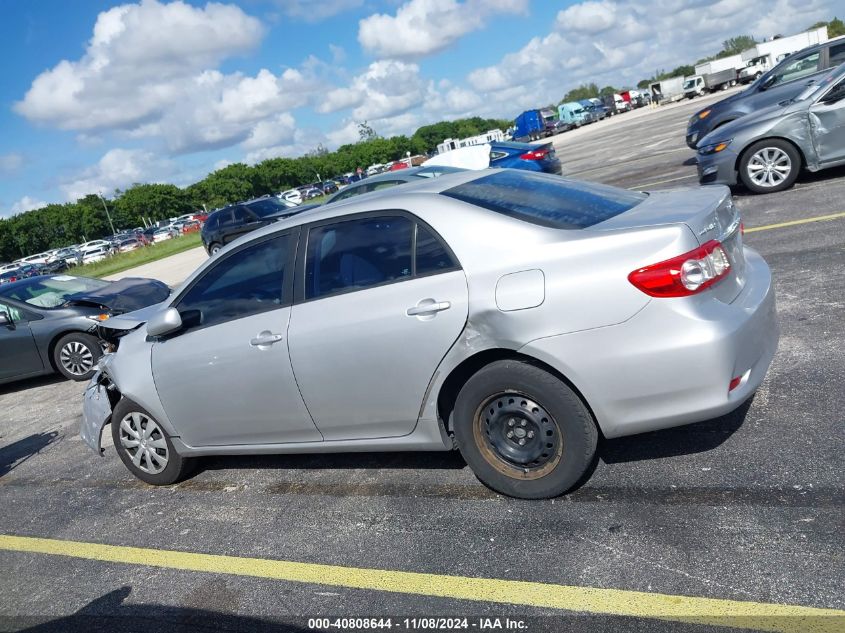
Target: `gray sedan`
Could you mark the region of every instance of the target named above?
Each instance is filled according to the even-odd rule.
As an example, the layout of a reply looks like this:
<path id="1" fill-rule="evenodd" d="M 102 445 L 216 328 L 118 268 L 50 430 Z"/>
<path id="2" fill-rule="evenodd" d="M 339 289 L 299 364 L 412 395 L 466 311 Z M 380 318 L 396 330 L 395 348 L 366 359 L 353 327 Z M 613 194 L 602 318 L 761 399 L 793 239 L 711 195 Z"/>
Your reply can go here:
<path id="1" fill-rule="evenodd" d="M 698 170 L 700 183 L 733 185 L 740 181 L 753 193 L 767 193 L 780 191 L 793 185 L 802 168 L 817 171 L 845 164 L 845 63 L 826 75 L 795 98 L 781 102 L 717 128 L 700 141 L 698 152 Z"/>
<path id="2" fill-rule="evenodd" d="M 738 408 L 761 384 L 774 354 L 778 336 L 770 271 L 760 255 L 743 245 L 739 217 L 726 187 L 644 194 L 522 170 L 490 169 L 446 175 L 293 216 L 239 239 L 198 269 L 165 304 L 105 321 L 103 327 L 124 332 L 116 353 L 105 355 L 85 394 L 81 436 L 99 452 L 103 427 L 109 423 L 118 455 L 133 474 L 151 484 L 171 484 L 187 474 L 192 458 L 205 455 L 369 451 L 447 451 L 457 447 L 480 480 L 498 492 L 524 498 L 549 498 L 573 488 L 592 464 L 599 436 L 612 438 L 709 419 Z"/>
<path id="3" fill-rule="evenodd" d="M 143 279 L 126 279 L 116 282 L 66 275 L 29 277 L 0 286 L 0 384 L 57 371 L 71 380 L 89 380 L 94 373 L 95 366 L 101 354 L 101 346 L 96 333 L 97 325 L 109 316 L 135 310 L 165 300 L 169 295 L 169 288 L 159 281 Z"/>

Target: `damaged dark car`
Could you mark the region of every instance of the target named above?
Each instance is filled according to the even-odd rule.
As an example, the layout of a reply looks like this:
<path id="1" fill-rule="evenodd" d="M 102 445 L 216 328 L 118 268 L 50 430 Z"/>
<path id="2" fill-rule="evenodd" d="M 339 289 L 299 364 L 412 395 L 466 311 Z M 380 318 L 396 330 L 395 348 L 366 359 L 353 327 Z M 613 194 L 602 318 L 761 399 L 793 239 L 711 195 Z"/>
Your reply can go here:
<path id="1" fill-rule="evenodd" d="M 71 380 L 82 381 L 90 379 L 107 342 L 102 341 L 98 334 L 98 324 L 108 318 L 159 303 L 170 297 L 170 288 L 160 281 L 150 279 L 128 278 L 113 282 L 71 275 L 49 275 L 24 279 L 0 286 L 0 384 L 30 377 L 57 372 Z"/>

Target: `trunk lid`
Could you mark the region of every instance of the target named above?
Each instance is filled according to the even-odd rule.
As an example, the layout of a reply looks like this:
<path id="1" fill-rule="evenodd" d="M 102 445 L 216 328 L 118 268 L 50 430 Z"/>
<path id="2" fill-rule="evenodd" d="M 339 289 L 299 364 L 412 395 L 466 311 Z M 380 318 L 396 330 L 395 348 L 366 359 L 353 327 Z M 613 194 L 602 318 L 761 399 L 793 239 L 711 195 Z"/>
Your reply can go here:
<path id="1" fill-rule="evenodd" d="M 650 192 L 647 199 L 627 211 L 585 230 L 612 230 L 642 228 L 675 224 L 684 224 L 690 229 L 700 246 L 712 240 L 719 240 L 731 263 L 731 272 L 708 290 L 718 299 L 727 303 L 732 302 L 744 287 L 746 262 L 742 242 L 739 211 L 734 207 L 729 188 L 713 186 L 694 189 Z"/>

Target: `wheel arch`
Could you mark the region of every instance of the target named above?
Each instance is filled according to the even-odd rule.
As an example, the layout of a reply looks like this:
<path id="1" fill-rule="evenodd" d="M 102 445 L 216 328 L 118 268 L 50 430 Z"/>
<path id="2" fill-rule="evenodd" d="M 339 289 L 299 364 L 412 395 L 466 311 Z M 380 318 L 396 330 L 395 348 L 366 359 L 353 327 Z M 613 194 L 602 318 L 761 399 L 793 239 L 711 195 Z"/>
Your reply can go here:
<path id="1" fill-rule="evenodd" d="M 513 360 L 527 363 L 542 369 L 556 377 L 568 386 L 579 398 L 589 412 L 600 435 L 603 435 L 594 411 L 582 392 L 569 378 L 554 367 L 535 357 L 506 348 L 493 348 L 478 352 L 464 360 L 454 368 L 450 372 L 442 384 L 437 395 L 437 409 L 438 415 L 445 425 L 447 431 L 452 432 L 452 413 L 460 390 L 472 376 L 491 363 L 503 360 Z"/>

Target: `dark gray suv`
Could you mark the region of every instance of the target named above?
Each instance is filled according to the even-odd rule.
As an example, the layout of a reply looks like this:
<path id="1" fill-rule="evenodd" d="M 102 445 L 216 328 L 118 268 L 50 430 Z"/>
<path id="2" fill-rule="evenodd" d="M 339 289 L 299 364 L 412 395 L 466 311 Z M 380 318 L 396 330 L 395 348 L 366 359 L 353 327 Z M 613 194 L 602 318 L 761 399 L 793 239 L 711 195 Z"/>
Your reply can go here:
<path id="1" fill-rule="evenodd" d="M 804 49 L 787 57 L 753 83 L 745 90 L 696 112 L 689 120 L 686 136 L 686 142 L 689 147 L 695 149 L 699 140 L 718 127 L 755 111 L 795 97 L 809 85 L 817 81 L 823 72 L 845 62 L 845 35 Z"/>

